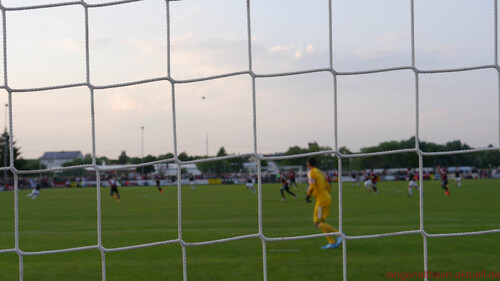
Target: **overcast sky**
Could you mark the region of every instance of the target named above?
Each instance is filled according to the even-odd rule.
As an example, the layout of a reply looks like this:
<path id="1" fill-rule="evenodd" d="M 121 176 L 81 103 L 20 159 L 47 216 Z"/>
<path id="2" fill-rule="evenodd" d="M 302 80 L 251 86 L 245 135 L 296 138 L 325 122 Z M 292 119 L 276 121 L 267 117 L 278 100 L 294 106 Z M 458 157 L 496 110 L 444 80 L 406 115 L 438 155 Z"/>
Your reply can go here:
<path id="1" fill-rule="evenodd" d="M 85 82 L 84 9 L 79 5 L 58 8 L 7 12 L 8 86 L 17 89 Z M 150 0 L 137 3 L 89 9 L 90 58 L 90 78 L 93 85 L 105 85 L 165 76 L 167 69 L 165 0 Z M 171 71 L 173 79 L 190 79 L 238 71 L 248 70 L 246 0 L 185 0 L 171 3 Z M 498 145 L 499 125 L 498 72 L 490 69 L 458 73 L 420 75 L 420 139 L 442 143 L 456 138 L 476 147 Z M 306 146 L 308 142 L 317 141 L 320 145 L 334 147 L 334 104 L 332 75 L 328 72 L 275 78 L 258 78 L 256 82 L 257 129 L 259 153 L 284 151 L 291 145 Z M 229 153 L 253 152 L 252 100 L 251 79 L 248 74 L 210 81 L 175 85 L 178 149 L 189 154 L 205 155 L 207 134 L 209 142 L 209 154 L 213 155 L 223 145 Z M 260 74 L 329 67 L 328 1 L 251 0 L 253 70 Z M 385 141 L 406 139 L 415 135 L 415 85 L 413 71 L 399 71 L 376 74 L 338 77 L 338 146 L 346 146 L 353 151 Z M 410 0 L 333 0 L 333 60 L 336 71 L 356 71 L 411 65 Z M 416 64 L 419 69 L 439 69 L 494 64 L 494 0 L 415 0 Z M 173 151 L 172 106 L 171 88 L 169 82 L 157 82 L 134 86 L 95 91 L 96 148 L 98 156 L 116 157 L 125 149 L 129 156 L 141 156 L 141 126 L 144 126 L 144 153 L 158 155 Z M 90 97 L 88 88 L 80 87 L 40 92 L 13 93 L 13 135 L 25 158 L 38 158 L 46 151 L 77 150 L 91 153 Z M 53 3 L 58 1 L 24 1 L 4 0 L 1 4 L 8 6 Z M 4 91 L 1 99 L 6 103 L 8 94 Z"/>

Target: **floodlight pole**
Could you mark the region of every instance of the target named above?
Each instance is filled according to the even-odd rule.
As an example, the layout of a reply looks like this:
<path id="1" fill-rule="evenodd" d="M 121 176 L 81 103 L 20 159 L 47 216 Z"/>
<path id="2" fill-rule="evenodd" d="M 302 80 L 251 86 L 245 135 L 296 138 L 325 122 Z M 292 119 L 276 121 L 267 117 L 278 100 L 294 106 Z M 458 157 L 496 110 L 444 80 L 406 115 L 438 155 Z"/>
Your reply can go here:
<path id="1" fill-rule="evenodd" d="M 6 132 L 7 130 L 7 117 L 8 119 L 7 114 L 8 108 L 8 104 L 5 104 L 5 112 L 4 127 Z"/>
<path id="2" fill-rule="evenodd" d="M 141 126 L 141 162 L 144 163 L 144 126 Z M 144 166 L 141 166 L 141 174 L 144 175 Z"/>
<path id="3" fill-rule="evenodd" d="M 206 155 L 208 158 L 208 144 L 209 146 L 208 141 L 208 132 L 206 135 Z"/>
<path id="4" fill-rule="evenodd" d="M 5 136 L 4 142 L 3 154 L 4 161 L 4 165 L 2 166 L 6 167 L 7 165 L 7 116 L 8 104 L 5 104 L 5 117 L 4 124 L 5 122 L 4 131 L 4 138 Z M 4 179 L 8 178 L 7 177 L 7 170 L 4 170 Z"/>

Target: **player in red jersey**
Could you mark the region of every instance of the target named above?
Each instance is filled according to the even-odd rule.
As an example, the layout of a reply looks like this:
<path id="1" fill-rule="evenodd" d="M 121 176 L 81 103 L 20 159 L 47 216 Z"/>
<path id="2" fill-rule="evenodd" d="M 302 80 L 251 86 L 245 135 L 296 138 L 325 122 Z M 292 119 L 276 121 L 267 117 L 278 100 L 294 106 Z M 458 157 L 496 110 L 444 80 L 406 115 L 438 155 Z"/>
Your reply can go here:
<path id="1" fill-rule="evenodd" d="M 437 169 L 440 174 L 441 180 L 441 186 L 445 191 L 445 195 L 447 195 L 447 197 L 450 193 L 448 189 L 448 178 L 446 169 L 442 168 L 441 168 L 438 164 Z"/>
<path id="2" fill-rule="evenodd" d="M 285 201 L 286 199 L 284 194 L 284 190 L 285 191 L 295 197 L 295 199 L 297 199 L 297 195 L 294 193 L 290 191 L 289 186 L 288 180 L 283 176 L 281 178 L 282 186 L 280 190 L 281 195 L 282 197 L 281 201 Z"/>
<path id="3" fill-rule="evenodd" d="M 157 188 L 161 194 L 162 192 L 163 194 L 163 190 L 160 185 L 161 182 L 159 177 L 157 176 L 156 175 L 155 180 Z"/>
<path id="4" fill-rule="evenodd" d="M 289 180 L 290 186 L 293 186 L 295 190 L 297 190 L 296 175 L 294 171 L 292 170 L 290 170 L 289 175 Z"/>
<path id="5" fill-rule="evenodd" d="M 364 184 L 367 189 L 371 189 L 376 194 L 378 193 L 378 189 L 377 189 L 376 185 L 378 178 L 376 174 L 374 173 L 373 169 L 372 169 L 369 175 L 369 178 L 365 180 Z"/>
<path id="6" fill-rule="evenodd" d="M 108 182 L 110 189 L 110 195 L 114 197 L 114 199 L 120 202 L 120 196 L 118 190 L 117 182 L 115 177 L 116 176 L 112 175 L 108 177 Z"/>

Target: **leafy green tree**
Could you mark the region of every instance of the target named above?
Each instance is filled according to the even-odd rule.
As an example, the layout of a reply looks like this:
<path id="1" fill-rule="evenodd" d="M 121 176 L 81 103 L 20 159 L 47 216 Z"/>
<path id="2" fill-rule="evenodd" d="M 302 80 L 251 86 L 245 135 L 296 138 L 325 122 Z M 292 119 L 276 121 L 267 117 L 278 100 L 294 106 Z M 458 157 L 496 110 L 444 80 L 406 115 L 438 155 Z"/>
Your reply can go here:
<path id="1" fill-rule="evenodd" d="M 220 175 L 224 173 L 227 173 L 231 172 L 231 166 L 228 161 L 229 160 L 219 160 L 214 162 L 215 164 L 215 173 L 218 175 Z M 216 155 L 218 157 L 228 156 L 228 155 L 224 147 L 221 147 Z"/>
<path id="2" fill-rule="evenodd" d="M 236 159 L 226 160 L 221 160 L 199 163 L 197 164 L 197 168 L 203 173 L 214 173 L 218 176 L 224 173 L 230 173 L 234 171 L 238 171 L 238 169 L 243 169 L 243 164 L 246 160 L 237 158 Z M 224 147 L 221 147 L 216 155 L 218 157 L 228 156 L 228 155 Z M 208 157 L 195 157 L 193 158 L 200 159 L 204 159 Z"/>
<path id="3" fill-rule="evenodd" d="M 178 154 L 178 159 L 181 161 L 187 161 L 191 160 L 187 153 L 185 152 L 181 152 L 183 153 Z"/>
<path id="4" fill-rule="evenodd" d="M 343 158 L 342 161 L 342 166 L 344 170 L 350 170 L 353 168 L 353 164 L 354 160 L 353 158 Z M 348 155 L 353 153 L 346 147 L 344 146 L 339 148 L 339 152 L 342 154 Z"/>
<path id="5" fill-rule="evenodd" d="M 496 166 L 500 165 L 500 151 L 496 150 L 473 153 L 463 153 L 448 155 L 443 155 L 428 157 L 424 159 L 424 166 L 435 166 L 439 165 L 446 166 L 474 166 L 480 168 L 487 168 L 489 165 Z M 414 168 L 418 167 L 418 155 L 412 151 L 408 153 L 401 153 L 370 157 L 354 158 L 350 164 L 353 169 L 386 168 Z M 369 153 L 414 148 L 415 146 L 415 137 L 408 138 L 410 139 L 399 141 L 391 141 L 383 142 L 375 146 L 361 148 L 360 153 Z M 450 151 L 459 151 L 471 149 L 469 145 L 461 142 L 460 140 L 454 140 L 443 144 L 439 144 L 431 142 L 419 142 L 419 146 L 421 150 L 427 152 Z"/>
<path id="6" fill-rule="evenodd" d="M 79 158 L 73 159 L 73 160 L 62 164 L 63 167 L 67 167 L 79 165 L 92 164 L 92 158 L 90 158 L 84 157 L 83 159 Z"/>
<path id="7" fill-rule="evenodd" d="M 227 160 L 230 166 L 230 170 L 233 172 L 243 172 L 244 170 L 244 163 L 248 162 L 250 161 L 249 157 L 240 157 L 236 158 Z M 264 160 L 263 162 L 265 162 Z"/>
<path id="8" fill-rule="evenodd" d="M 0 161 L 1 165 L 0 166 L 9 166 L 10 164 L 10 147 L 9 149 L 10 141 L 10 137 L 7 131 L 3 131 L 5 132 L 0 136 Z M 14 139 L 13 144 L 14 160 L 14 164 L 17 169 L 23 170 L 27 169 L 23 166 L 25 165 L 25 161 L 20 161 L 20 154 L 21 156 L 20 148 L 16 146 L 16 142 Z M 4 162 L 4 158 L 6 162 L 5 164 Z"/>
<path id="9" fill-rule="evenodd" d="M 226 156 L 228 155 L 224 147 L 221 147 L 216 155 L 217 157 L 221 157 Z"/>
<path id="10" fill-rule="evenodd" d="M 35 170 L 42 169 L 46 168 L 46 166 L 42 164 L 41 164 L 39 159 L 26 159 L 20 158 L 19 161 L 22 162 L 20 161 L 24 162 L 23 165 L 22 164 L 24 170 Z"/>
<path id="11" fill-rule="evenodd" d="M 92 158 L 90 154 L 86 154 L 83 159 L 79 158 L 74 159 L 71 161 L 62 164 L 63 167 L 67 167 L 81 165 L 92 164 Z M 86 173 L 84 169 L 74 169 L 66 171 L 65 171 L 60 174 L 60 176 L 67 177 L 80 177 L 85 175 Z"/>
<path id="12" fill-rule="evenodd" d="M 305 167 L 304 159 L 302 158 L 291 158 L 293 159 L 287 159 L 283 160 L 280 164 L 286 166 L 303 166 Z M 309 152 L 307 148 L 302 148 L 298 146 L 293 146 L 289 148 L 288 149 L 285 153 L 286 156 L 296 155 L 305 153 Z"/>
<path id="13" fill-rule="evenodd" d="M 174 155 L 171 153 L 165 153 L 167 154 L 160 155 L 158 156 L 158 160 L 161 160 L 174 158 Z"/>
<path id="14" fill-rule="evenodd" d="M 148 166 L 141 167 L 137 167 L 136 170 L 137 173 L 141 175 L 144 170 L 144 175 L 146 175 L 154 171 L 154 166 L 152 165 L 146 165 Z M 155 161 L 158 159 L 156 157 L 151 155 L 148 155 L 144 157 L 144 163 Z M 143 163 L 142 159 L 138 157 L 134 157 L 130 159 L 131 164 L 139 164 Z"/>
<path id="15" fill-rule="evenodd" d="M 196 164 L 197 167 L 202 173 L 207 174 L 211 173 L 215 171 L 215 166 L 213 161 L 209 162 L 205 162 L 199 163 Z M 208 157 L 203 157 L 199 159 L 203 159 Z"/>
<path id="16" fill-rule="evenodd" d="M 331 148 L 327 146 L 321 146 L 316 142 L 308 143 L 308 148 L 303 148 L 296 146 L 291 147 L 287 150 L 285 154 L 287 156 L 300 154 L 313 152 L 317 152 L 331 150 Z M 333 155 L 320 155 L 315 157 L 318 163 L 318 168 L 326 170 L 329 170 L 337 168 L 337 161 Z M 302 158 L 295 158 L 291 159 L 286 159 L 280 162 L 279 165 L 286 166 L 302 166 L 304 169 L 306 166 L 306 159 Z"/>
<path id="17" fill-rule="evenodd" d="M 133 164 L 138 164 L 142 163 L 142 159 L 138 157 L 134 157 L 130 158 L 130 163 Z"/>
<path id="18" fill-rule="evenodd" d="M 148 155 L 144 157 L 144 162 L 146 163 L 156 161 L 157 159 L 156 157 L 151 155 Z M 155 170 L 153 165 L 147 165 L 149 166 L 144 166 L 144 173 L 147 174 L 151 173 L 152 172 Z M 140 169 L 139 167 L 138 169 Z"/>
<path id="19" fill-rule="evenodd" d="M 118 158 L 118 159 L 117 163 L 120 164 L 125 164 L 129 163 L 130 159 L 130 157 L 128 157 L 125 151 L 122 151 Z"/>

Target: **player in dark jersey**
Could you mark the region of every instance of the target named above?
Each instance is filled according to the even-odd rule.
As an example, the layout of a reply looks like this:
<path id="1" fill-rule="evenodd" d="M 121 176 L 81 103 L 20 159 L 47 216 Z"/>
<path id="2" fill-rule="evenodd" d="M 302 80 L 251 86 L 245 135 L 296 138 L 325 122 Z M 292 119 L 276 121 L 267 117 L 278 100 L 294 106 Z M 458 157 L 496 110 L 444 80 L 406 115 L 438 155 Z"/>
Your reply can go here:
<path id="1" fill-rule="evenodd" d="M 163 192 L 162 188 L 160 186 L 160 179 L 157 175 L 155 178 L 155 180 L 157 188 L 160 192 L 161 193 Z"/>
<path id="2" fill-rule="evenodd" d="M 257 193 L 257 192 L 254 187 L 254 181 L 253 183 L 252 178 L 248 177 L 250 178 L 247 178 L 247 180 L 246 187 L 255 194 Z"/>
<path id="3" fill-rule="evenodd" d="M 376 184 L 378 180 L 378 176 L 373 172 L 373 169 L 371 172 L 370 179 L 372 183 L 372 188 L 376 195 L 378 192 L 378 188 L 377 190 Z"/>
<path id="4" fill-rule="evenodd" d="M 110 195 L 114 197 L 114 199 L 120 202 L 120 196 L 118 191 L 117 182 L 114 176 L 109 176 L 108 181 L 108 183 L 110 187 Z"/>
<path id="5" fill-rule="evenodd" d="M 290 185 L 294 187 L 295 190 L 297 190 L 296 176 L 294 171 L 292 170 L 290 170 L 289 175 L 290 181 Z"/>
<path id="6" fill-rule="evenodd" d="M 448 180 L 447 173 L 446 169 L 442 168 L 441 168 L 438 164 L 437 169 L 440 174 L 441 180 L 441 186 L 445 191 L 445 195 L 447 195 L 447 197 L 450 193 L 448 189 Z"/>
<path id="7" fill-rule="evenodd" d="M 196 190 L 196 188 L 194 180 L 194 177 L 191 173 L 189 176 L 189 180 L 191 188 L 191 190 Z"/>
<path id="8" fill-rule="evenodd" d="M 280 190 L 281 196 L 282 196 L 282 200 L 280 201 L 284 201 L 286 200 L 285 198 L 284 191 L 285 191 L 295 197 L 296 200 L 297 196 L 295 193 L 294 193 L 290 191 L 288 181 L 285 177 L 282 176 L 281 178 L 282 186 Z"/>
<path id="9" fill-rule="evenodd" d="M 417 178 L 411 169 L 407 169 L 407 176 L 409 180 L 408 189 L 408 196 L 412 196 L 412 188 L 414 188 L 418 189 L 417 181 L 416 183 Z"/>
<path id="10" fill-rule="evenodd" d="M 358 175 L 355 171 L 352 171 L 351 174 L 352 181 L 351 183 L 351 187 L 352 187 L 356 184 L 358 186 L 359 186 Z"/>

